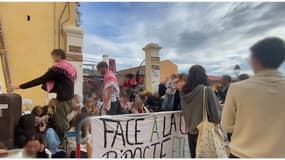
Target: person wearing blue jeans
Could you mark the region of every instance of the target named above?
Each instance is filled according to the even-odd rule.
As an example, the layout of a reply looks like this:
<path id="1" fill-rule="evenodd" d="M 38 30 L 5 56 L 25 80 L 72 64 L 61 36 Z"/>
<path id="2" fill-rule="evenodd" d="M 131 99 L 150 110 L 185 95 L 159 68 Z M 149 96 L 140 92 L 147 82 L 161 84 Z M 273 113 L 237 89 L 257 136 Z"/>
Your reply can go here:
<path id="1" fill-rule="evenodd" d="M 52 157 L 55 158 L 64 158 L 65 156 L 65 152 L 63 150 L 59 149 L 59 146 L 61 142 L 58 136 L 53 128 L 48 128 L 45 133 L 45 139 L 46 143 L 45 141 L 46 148 L 50 150 L 52 154 Z"/>

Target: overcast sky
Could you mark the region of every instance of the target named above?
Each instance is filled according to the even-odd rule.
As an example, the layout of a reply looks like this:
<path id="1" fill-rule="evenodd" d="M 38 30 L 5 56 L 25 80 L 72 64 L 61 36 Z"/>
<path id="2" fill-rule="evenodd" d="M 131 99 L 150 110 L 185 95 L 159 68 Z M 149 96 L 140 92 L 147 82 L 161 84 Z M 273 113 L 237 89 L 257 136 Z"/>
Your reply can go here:
<path id="1" fill-rule="evenodd" d="M 81 24 L 84 30 L 84 41 L 83 47 L 84 57 L 88 57 L 102 59 L 102 54 L 107 54 L 116 60 L 118 70 L 138 66 L 144 58 L 144 53 L 142 49 L 146 44 L 151 42 L 158 43 L 162 46 L 160 53 L 162 60 L 169 59 L 178 65 L 179 72 L 188 72 L 189 68 L 194 64 L 202 64 L 210 75 L 233 74 L 233 69 L 235 64 L 239 64 L 242 68 L 242 72 L 249 72 L 248 57 L 249 53 L 248 48 L 257 41 L 268 36 L 278 36 L 285 39 L 285 3 L 216 3 L 103 3 L 96 2 L 92 3 L 82 3 L 79 9 L 81 13 Z M 282 65 L 282 71 L 285 71 L 285 65 Z"/>

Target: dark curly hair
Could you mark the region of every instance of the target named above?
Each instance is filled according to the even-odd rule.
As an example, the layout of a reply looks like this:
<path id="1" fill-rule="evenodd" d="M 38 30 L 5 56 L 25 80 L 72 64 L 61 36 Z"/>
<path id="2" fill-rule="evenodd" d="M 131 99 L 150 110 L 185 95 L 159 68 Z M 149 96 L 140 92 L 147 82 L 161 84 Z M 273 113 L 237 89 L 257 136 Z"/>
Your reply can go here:
<path id="1" fill-rule="evenodd" d="M 263 67 L 271 69 L 275 69 L 279 68 L 284 61 L 285 59 L 285 45 L 284 41 L 280 38 L 276 37 L 270 37 L 259 41 L 250 48 L 251 54 L 254 57 L 260 62 Z"/>
<path id="2" fill-rule="evenodd" d="M 187 94 L 194 90 L 197 86 L 202 84 L 207 86 L 209 85 L 208 80 L 208 78 L 205 69 L 200 65 L 193 65 L 189 70 L 189 71 L 186 83 L 182 90 L 183 93 L 186 94 Z"/>

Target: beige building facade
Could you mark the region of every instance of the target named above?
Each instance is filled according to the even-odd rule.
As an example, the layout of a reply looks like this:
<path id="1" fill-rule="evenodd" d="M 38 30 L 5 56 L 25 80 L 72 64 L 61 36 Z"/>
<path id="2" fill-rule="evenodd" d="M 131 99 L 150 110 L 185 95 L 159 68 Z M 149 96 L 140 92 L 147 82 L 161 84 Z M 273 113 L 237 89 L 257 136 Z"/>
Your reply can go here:
<path id="1" fill-rule="evenodd" d="M 168 77 L 172 74 L 177 74 L 178 72 L 178 66 L 176 64 L 169 60 L 163 60 L 165 61 L 160 61 L 160 82 L 162 83 L 166 81 L 167 77 Z M 118 74 L 120 84 L 123 84 L 124 80 L 126 75 L 131 74 L 136 75 L 138 69 L 140 70 L 140 74 L 144 74 L 145 72 L 145 66 L 143 66 L 139 69 L 139 67 L 135 67 L 119 71 L 118 71 L 117 75 Z"/>
<path id="2" fill-rule="evenodd" d="M 73 2 L 35 2 L 24 3 L 14 2 L 0 2 L 1 37 L 3 43 L 1 43 L 1 53 L 0 78 L 2 89 L 5 92 L 9 84 L 15 84 L 17 85 L 42 75 L 53 63 L 50 54 L 53 49 L 58 48 L 64 49 L 67 53 L 67 59 L 76 66 L 79 78 L 76 82 L 75 91 L 82 96 L 82 42 L 83 32 L 78 24 L 77 3 Z M 25 90 L 16 90 L 23 98 L 31 99 L 34 105 L 41 105 L 46 103 L 47 95 L 40 86 Z M 7 62 L 8 68 L 3 65 L 4 60 Z M 10 77 L 7 77 L 6 72 L 9 72 Z M 2 58 L 6 56 L 6 60 Z"/>

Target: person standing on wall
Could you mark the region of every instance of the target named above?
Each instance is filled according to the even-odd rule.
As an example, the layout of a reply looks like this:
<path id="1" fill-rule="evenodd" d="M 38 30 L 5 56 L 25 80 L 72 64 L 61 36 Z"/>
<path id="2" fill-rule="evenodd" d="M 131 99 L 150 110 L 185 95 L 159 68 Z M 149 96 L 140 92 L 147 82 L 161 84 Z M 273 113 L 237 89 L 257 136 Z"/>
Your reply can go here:
<path id="1" fill-rule="evenodd" d="M 119 98 L 120 91 L 119 87 L 119 83 L 116 77 L 112 71 L 108 69 L 108 65 L 107 63 L 102 61 L 97 66 L 97 71 L 103 75 L 104 76 L 103 83 L 104 86 L 103 91 L 103 106 L 101 109 L 101 115 L 107 114 L 108 115 L 112 115 L 121 114 L 121 110 Z"/>
<path id="2" fill-rule="evenodd" d="M 188 138 L 189 146 L 192 158 L 196 158 L 196 148 L 198 135 L 198 131 L 197 126 L 202 121 L 203 117 L 203 100 L 204 90 L 206 93 L 206 100 L 205 100 L 207 108 L 207 113 L 209 121 L 217 124 L 220 122 L 219 109 L 219 103 L 213 90 L 209 87 L 208 78 L 205 69 L 199 65 L 195 65 L 190 68 L 186 83 L 183 88 L 179 87 L 181 99 L 181 104 L 182 112 L 186 125 L 188 129 Z"/>
<path id="3" fill-rule="evenodd" d="M 56 96 L 57 102 L 56 110 L 54 116 L 56 123 L 56 130 L 59 137 L 61 141 L 63 140 L 65 131 L 68 131 L 69 127 L 69 123 L 67 119 L 68 109 L 68 102 L 73 98 L 74 92 L 74 84 L 77 77 L 77 72 L 75 67 L 70 63 L 66 59 L 66 52 L 61 49 L 54 49 L 51 53 L 52 58 L 55 63 L 51 68 L 49 68 L 47 72 L 41 76 L 35 79 L 17 86 L 13 86 L 9 89 L 12 91 L 15 89 L 25 89 L 33 87 L 42 84 L 42 88 L 48 92 L 54 92 L 58 95 Z"/>
<path id="4" fill-rule="evenodd" d="M 231 158 L 284 158 L 285 156 L 285 141 L 284 141 L 285 127 L 284 123 L 285 119 L 284 113 L 285 111 L 284 103 L 285 105 L 285 76 L 278 70 L 284 61 L 285 59 L 285 43 L 282 39 L 275 37 L 260 40 L 250 48 L 250 63 L 255 75 L 249 79 L 235 83 L 230 86 L 223 110 L 221 124 L 223 129 L 227 132 L 232 133 L 230 145 Z"/>

